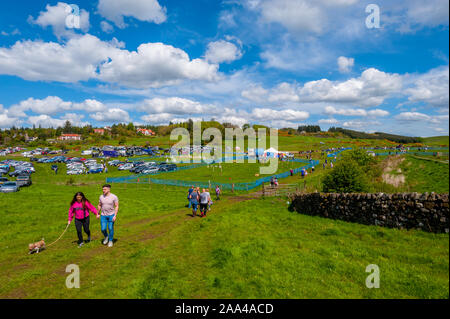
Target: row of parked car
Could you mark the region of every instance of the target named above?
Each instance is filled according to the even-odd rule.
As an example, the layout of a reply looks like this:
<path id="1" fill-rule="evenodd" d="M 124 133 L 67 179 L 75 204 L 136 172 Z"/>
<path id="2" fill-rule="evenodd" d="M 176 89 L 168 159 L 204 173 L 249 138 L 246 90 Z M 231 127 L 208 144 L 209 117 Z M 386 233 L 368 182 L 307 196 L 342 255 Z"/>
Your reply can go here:
<path id="1" fill-rule="evenodd" d="M 116 166 L 118 170 L 122 171 L 127 170 L 133 173 L 140 174 L 152 174 L 160 172 L 166 172 L 173 171 L 177 169 L 177 165 L 163 162 L 162 163 L 150 162 L 138 161 L 140 162 L 123 162 L 119 160 L 113 160 L 107 163 L 112 166 Z"/>
<path id="2" fill-rule="evenodd" d="M 19 161 L 13 160 L 5 160 L 0 162 L 0 192 L 3 193 L 16 192 L 20 190 L 20 187 L 27 186 L 32 185 L 31 174 L 35 172 L 35 169 L 32 163 L 28 162 Z M 14 181 L 10 180 L 6 177 L 4 175 L 11 177 L 15 177 L 17 179 Z M 10 171 L 12 167 L 14 170 Z"/>
<path id="3" fill-rule="evenodd" d="M 99 163 L 94 159 L 83 160 L 78 158 L 72 158 L 66 162 L 67 174 L 68 175 L 92 174 L 95 174 L 103 172 L 105 168 L 103 164 Z"/>
<path id="4" fill-rule="evenodd" d="M 20 147 L 7 147 L 9 148 L 1 149 L 0 150 L 0 156 L 7 156 L 7 155 L 22 151 L 24 149 Z"/>

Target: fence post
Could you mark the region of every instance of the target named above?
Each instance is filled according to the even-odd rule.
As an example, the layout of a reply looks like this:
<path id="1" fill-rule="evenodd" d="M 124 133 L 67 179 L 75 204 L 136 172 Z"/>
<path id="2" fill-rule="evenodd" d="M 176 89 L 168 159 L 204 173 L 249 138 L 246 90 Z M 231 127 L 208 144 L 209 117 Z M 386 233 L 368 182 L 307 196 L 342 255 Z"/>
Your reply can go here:
<path id="1" fill-rule="evenodd" d="M 265 192 L 264 181 L 262 184 L 262 197 L 265 198 Z"/>
<path id="2" fill-rule="evenodd" d="M 234 192 L 234 183 L 232 183 L 232 190 L 231 190 L 233 194 Z"/>

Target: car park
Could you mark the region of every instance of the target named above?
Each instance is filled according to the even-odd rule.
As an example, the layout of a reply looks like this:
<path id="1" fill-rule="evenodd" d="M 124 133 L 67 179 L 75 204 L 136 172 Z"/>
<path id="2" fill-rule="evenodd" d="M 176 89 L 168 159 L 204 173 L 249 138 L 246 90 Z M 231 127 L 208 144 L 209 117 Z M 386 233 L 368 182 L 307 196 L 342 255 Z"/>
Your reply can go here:
<path id="1" fill-rule="evenodd" d="M 5 193 L 16 192 L 20 190 L 20 188 L 16 182 L 14 181 L 10 181 L 6 182 L 1 185 L 0 186 L 0 191 L 1 193 Z"/>

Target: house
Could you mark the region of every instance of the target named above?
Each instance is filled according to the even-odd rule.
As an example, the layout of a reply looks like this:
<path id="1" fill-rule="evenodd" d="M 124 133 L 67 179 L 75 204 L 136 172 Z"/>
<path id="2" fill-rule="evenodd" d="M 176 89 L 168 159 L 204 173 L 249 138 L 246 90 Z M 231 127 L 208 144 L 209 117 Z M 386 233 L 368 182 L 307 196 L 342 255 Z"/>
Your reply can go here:
<path id="1" fill-rule="evenodd" d="M 156 134 L 151 130 L 149 129 L 138 128 L 137 131 L 137 133 L 141 133 L 146 136 L 152 136 Z"/>
<path id="2" fill-rule="evenodd" d="M 81 140 L 81 135 L 79 134 L 62 134 L 59 138 L 58 136 L 58 140 L 62 140 L 65 141 L 67 140 L 72 141 Z"/>
<path id="3" fill-rule="evenodd" d="M 101 128 L 98 128 L 94 129 L 94 132 L 95 134 L 104 135 L 105 131 L 106 130 Z"/>

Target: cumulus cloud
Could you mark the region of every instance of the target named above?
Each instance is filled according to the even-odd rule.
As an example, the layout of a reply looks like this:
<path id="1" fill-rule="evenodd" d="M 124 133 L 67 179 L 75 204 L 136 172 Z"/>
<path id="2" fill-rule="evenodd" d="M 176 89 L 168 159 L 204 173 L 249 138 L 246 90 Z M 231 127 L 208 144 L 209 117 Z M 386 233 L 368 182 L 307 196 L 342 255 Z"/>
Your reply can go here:
<path id="1" fill-rule="evenodd" d="M 109 33 L 113 32 L 114 28 L 113 26 L 106 21 L 101 21 L 100 26 L 103 32 L 108 33 Z"/>
<path id="2" fill-rule="evenodd" d="M 124 22 L 124 17 L 132 17 L 141 21 L 152 22 L 158 24 L 165 22 L 167 18 L 166 13 L 166 8 L 160 5 L 157 0 L 99 0 L 98 7 L 97 7 L 99 14 L 108 20 L 113 22 L 120 28 L 124 28 L 128 25 Z"/>
<path id="3" fill-rule="evenodd" d="M 378 109 L 376 109 L 368 111 L 364 109 L 353 109 L 349 108 L 337 109 L 335 107 L 331 106 L 326 106 L 324 112 L 325 114 L 330 115 L 354 116 L 359 116 L 364 117 L 368 116 L 373 117 L 381 117 L 389 115 L 389 112 L 384 110 Z"/>
<path id="4" fill-rule="evenodd" d="M 168 98 L 159 98 L 147 99 L 140 105 L 139 110 L 150 113 L 165 113 L 182 114 L 186 114 L 217 113 L 218 109 L 213 105 L 209 105 L 203 104 L 198 102 L 183 98 L 175 97 L 170 97 Z"/>
<path id="5" fill-rule="evenodd" d="M 449 108 L 449 65 L 433 69 L 426 73 L 418 76 L 414 81 L 413 86 L 405 90 L 405 93 L 409 96 L 408 100 L 412 102 L 422 102 L 434 107 L 441 108 Z"/>
<path id="6" fill-rule="evenodd" d="M 130 117 L 128 112 L 122 109 L 118 108 L 110 108 L 105 111 L 101 112 L 97 112 L 93 114 L 90 115 L 90 117 L 97 121 L 101 122 L 116 123 L 126 123 L 131 121 Z"/>
<path id="7" fill-rule="evenodd" d="M 309 118 L 309 113 L 304 111 L 298 111 L 290 109 L 280 110 L 275 110 L 267 108 L 254 108 L 251 114 L 251 118 L 257 120 L 283 120 L 290 121 L 294 122 L 303 121 Z"/>
<path id="8" fill-rule="evenodd" d="M 89 16 L 89 12 L 83 9 L 80 9 L 79 12 L 73 12 L 73 8 L 69 4 L 62 2 L 58 2 L 56 6 L 52 6 L 47 3 L 45 11 L 41 11 L 38 17 L 34 20 L 31 16 L 27 19 L 30 23 L 38 25 L 44 28 L 48 27 L 48 26 L 52 27 L 54 33 L 58 38 L 65 37 L 70 37 L 74 35 L 74 30 L 78 29 L 78 28 L 68 28 L 66 21 L 70 15 L 77 16 L 79 17 L 79 28 L 81 31 L 86 32 L 90 29 Z"/>
<path id="9" fill-rule="evenodd" d="M 340 56 L 337 60 L 338 65 L 340 74 L 341 73 L 350 73 L 354 65 L 354 58 L 349 58 L 342 56 Z"/>
<path id="10" fill-rule="evenodd" d="M 8 112 L 9 111 L 5 109 L 1 103 L 0 105 L 0 128 L 8 128 L 19 123 L 19 119 L 17 117 L 13 117 L 9 116 Z"/>
<path id="11" fill-rule="evenodd" d="M 403 112 L 395 116 L 395 119 L 401 122 L 426 122 L 434 124 L 439 124 L 446 121 L 448 122 L 449 118 L 449 115 L 428 115 L 423 113 L 417 112 Z"/>
<path id="12" fill-rule="evenodd" d="M 336 119 L 332 118 L 328 119 L 322 119 L 318 120 L 318 123 L 321 124 L 336 124 L 340 122 Z"/>
<path id="13" fill-rule="evenodd" d="M 195 59 L 191 60 L 185 51 L 162 43 L 148 43 L 140 45 L 136 51 L 121 50 L 122 45 L 119 41 L 105 42 L 92 35 L 87 34 L 77 38 L 72 38 L 65 44 L 37 41 L 18 41 L 10 48 L 0 48 L 0 74 L 15 75 L 27 80 L 36 81 L 54 81 L 71 83 L 93 79 L 118 84 L 124 86 L 140 88 L 157 87 L 176 84 L 183 80 L 198 80 L 213 81 L 219 78 L 217 65 L 209 63 L 201 59 Z"/>
<path id="14" fill-rule="evenodd" d="M 400 75 L 387 73 L 371 68 L 364 71 L 359 78 L 353 78 L 343 82 L 334 82 L 327 79 L 323 79 L 316 81 L 307 82 L 300 90 L 300 96 L 304 101 L 317 102 L 330 102 L 356 104 L 364 107 L 377 106 L 383 103 L 391 94 L 396 93 L 402 88 L 402 79 Z"/>
<path id="15" fill-rule="evenodd" d="M 83 116 L 76 114 L 68 113 L 60 118 L 54 118 L 50 116 L 45 114 L 34 116 L 29 116 L 27 121 L 32 125 L 39 127 L 49 128 L 50 127 L 63 127 L 66 121 L 70 121 L 72 125 L 77 126 L 84 126 L 89 125 L 89 122 L 84 122 L 80 120 Z"/>
<path id="16" fill-rule="evenodd" d="M 98 78 L 103 81 L 117 83 L 127 86 L 140 88 L 151 87 L 159 87 L 165 85 L 174 85 L 185 79 L 213 81 L 218 79 L 218 66 L 207 62 L 201 59 L 195 59 L 191 60 L 186 52 L 172 46 L 161 43 L 146 43 L 139 46 L 136 51 L 130 52 L 126 50 L 115 50 L 114 54 L 110 54 L 110 61 L 101 64 Z"/>
<path id="17" fill-rule="evenodd" d="M 214 42 L 210 42 L 207 47 L 207 50 L 205 54 L 205 60 L 209 62 L 219 64 L 224 62 L 229 63 L 236 60 L 240 59 L 242 57 L 242 53 L 240 49 L 234 44 L 230 42 L 221 40 Z"/>
<path id="18" fill-rule="evenodd" d="M 25 117 L 28 115 L 24 112 L 31 111 L 36 114 L 43 115 L 51 115 L 64 112 L 64 111 L 77 110 L 82 110 L 90 113 L 94 112 L 103 111 L 107 108 L 103 103 L 96 100 L 88 99 L 80 103 L 76 103 L 68 101 L 64 101 L 60 98 L 56 96 L 49 96 L 43 99 L 29 98 L 18 103 L 10 107 L 8 111 L 11 115 L 18 117 Z"/>

